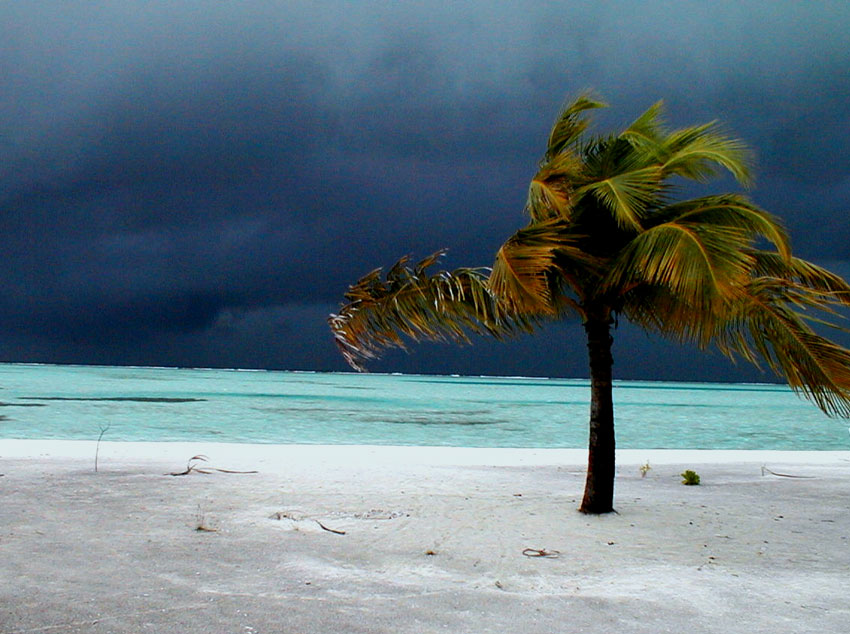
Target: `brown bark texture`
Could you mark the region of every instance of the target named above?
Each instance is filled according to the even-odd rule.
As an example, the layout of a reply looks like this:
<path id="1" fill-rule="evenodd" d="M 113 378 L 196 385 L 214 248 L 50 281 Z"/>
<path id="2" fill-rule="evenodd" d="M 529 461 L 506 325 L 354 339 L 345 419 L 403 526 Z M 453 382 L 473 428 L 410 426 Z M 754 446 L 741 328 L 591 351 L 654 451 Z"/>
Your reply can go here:
<path id="1" fill-rule="evenodd" d="M 614 511 L 613 505 L 615 470 L 615 444 L 612 384 L 612 372 L 613 360 L 612 353 L 611 320 L 609 315 L 593 319 L 588 319 L 584 325 L 587 337 L 590 370 L 591 390 L 589 433 L 588 465 L 585 491 L 579 511 L 589 514 L 601 514 Z"/>

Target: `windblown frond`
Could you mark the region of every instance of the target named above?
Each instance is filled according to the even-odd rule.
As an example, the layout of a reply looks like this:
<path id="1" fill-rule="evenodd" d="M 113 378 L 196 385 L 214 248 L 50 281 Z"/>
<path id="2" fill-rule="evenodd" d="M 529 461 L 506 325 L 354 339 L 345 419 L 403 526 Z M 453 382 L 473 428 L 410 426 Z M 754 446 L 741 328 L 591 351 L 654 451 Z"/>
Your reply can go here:
<path id="1" fill-rule="evenodd" d="M 834 325 L 814 316 L 825 308 L 820 291 L 814 291 L 786 279 L 758 277 L 735 294 L 734 300 L 717 304 L 713 312 L 699 313 L 686 304 L 668 287 L 644 287 L 629 300 L 625 312 L 630 321 L 680 342 L 696 342 L 702 349 L 712 344 L 733 360 L 739 357 L 757 366 L 763 361 L 776 375 L 785 379 L 794 390 L 813 401 L 821 410 L 830 415 L 850 416 L 850 351 L 830 341 L 816 332 L 810 323 Z M 774 263 L 781 263 L 786 261 L 773 254 Z"/>
<path id="2" fill-rule="evenodd" d="M 571 213 L 571 199 L 575 184 L 581 177 L 582 163 L 575 154 L 563 153 L 542 164 L 538 172 L 532 180 L 530 186 L 525 210 L 534 222 L 540 222 L 557 218 L 569 220 Z"/>
<path id="3" fill-rule="evenodd" d="M 658 101 L 637 118 L 633 123 L 620 134 L 620 138 L 628 140 L 635 148 L 647 149 L 654 154 L 662 145 L 664 138 L 664 122 L 662 117 L 663 107 L 663 101 Z"/>
<path id="4" fill-rule="evenodd" d="M 560 221 L 538 222 L 518 231 L 505 242 L 497 253 L 489 282 L 490 289 L 514 312 L 524 314 L 558 315 L 566 309 L 581 313 L 578 302 L 561 292 L 564 284 L 574 289 L 581 288 L 577 277 L 583 277 L 602 264 L 600 260 L 586 252 L 580 244 L 583 237 L 569 233 L 570 224 Z"/>
<path id="5" fill-rule="evenodd" d="M 544 161 L 550 160 L 578 139 L 588 126 L 590 122 L 580 116 L 586 111 L 593 109 L 607 107 L 605 103 L 593 99 L 588 95 L 580 95 L 562 109 L 550 133 L 547 145 L 547 149 Z"/>
<path id="6" fill-rule="evenodd" d="M 825 269 L 805 260 L 794 257 L 781 257 L 774 253 L 759 250 L 752 253 L 755 261 L 754 275 L 758 277 L 777 279 L 781 279 L 786 286 L 802 287 L 817 295 L 824 305 L 839 305 L 850 306 L 850 285 L 839 276 Z"/>
<path id="7" fill-rule="evenodd" d="M 666 338 L 681 344 L 692 343 L 705 350 L 713 342 L 725 323 L 717 312 L 706 314 L 700 314 L 679 298 L 670 287 L 658 285 L 644 285 L 625 290 L 622 299 L 622 314 L 631 322 L 649 332 L 658 333 Z"/>
<path id="8" fill-rule="evenodd" d="M 642 229 L 641 221 L 644 216 L 648 206 L 655 202 L 661 183 L 661 169 L 656 165 L 621 173 L 586 185 L 576 191 L 576 199 L 587 194 L 592 195 L 610 211 L 616 222 L 621 228 L 638 232 Z"/>
<path id="9" fill-rule="evenodd" d="M 345 296 L 348 301 L 337 314 L 331 315 L 328 321 L 342 355 L 353 368 L 363 371 L 365 361 L 376 358 L 381 350 L 390 347 L 405 348 L 404 336 L 417 340 L 468 342 L 468 333 L 485 334 L 500 338 L 531 329 L 534 322 L 530 317 L 508 313 L 505 306 L 491 293 L 487 284 L 488 270 L 463 268 L 451 272 L 441 271 L 429 276 L 426 270 L 434 264 L 443 252 L 439 252 L 421 261 L 413 268 L 407 266 L 408 258 L 401 258 L 382 279 L 381 268 L 371 272 L 352 285 Z"/>
<path id="10" fill-rule="evenodd" d="M 610 272 L 603 285 L 603 291 L 610 292 L 616 288 L 627 288 L 644 284 L 666 286 L 684 304 L 694 311 L 709 312 L 716 308 L 717 301 L 725 301 L 747 281 L 752 259 L 743 249 L 750 244 L 747 235 L 742 231 L 726 227 L 718 227 L 710 231 L 690 223 L 674 221 L 653 227 L 635 238 L 612 264 Z"/>
<path id="11" fill-rule="evenodd" d="M 662 166 L 665 175 L 677 175 L 700 182 L 707 182 L 718 174 L 718 167 L 726 168 L 740 183 L 747 185 L 751 182 L 750 165 L 752 156 L 744 143 L 737 139 L 730 138 L 719 131 L 716 122 L 675 131 L 663 142 L 663 151 L 667 157 Z"/>
<path id="12" fill-rule="evenodd" d="M 733 194 L 724 194 L 693 199 L 669 205 L 657 211 L 650 220 L 653 225 L 671 221 L 702 227 L 707 230 L 715 227 L 738 230 L 746 234 L 752 243 L 762 238 L 773 244 L 783 259 L 790 258 L 790 243 L 786 232 L 778 220 L 772 215 L 750 202 L 744 196 Z"/>
<path id="13" fill-rule="evenodd" d="M 653 216 L 651 222 L 660 222 L 632 240 L 612 263 L 608 277 L 602 288 L 605 292 L 622 294 L 629 318 L 644 326 L 680 340 L 692 340 L 705 347 L 717 333 L 716 318 L 730 306 L 740 300 L 745 286 L 751 281 L 758 263 L 757 254 L 766 253 L 752 247 L 762 239 L 776 245 L 775 264 L 789 261 L 790 249 L 785 231 L 771 215 L 737 195 L 720 195 L 686 201 L 664 207 Z"/>
<path id="14" fill-rule="evenodd" d="M 781 279 L 759 278 L 748 287 L 747 298 L 734 306 L 737 312 L 720 341 L 726 352 L 734 351 L 751 361 L 762 358 L 776 374 L 783 377 L 793 389 L 813 401 L 821 410 L 830 415 L 850 416 L 850 351 L 818 334 L 807 322 L 806 316 L 801 310 L 822 308 L 822 304 L 815 295 L 792 291 Z"/>

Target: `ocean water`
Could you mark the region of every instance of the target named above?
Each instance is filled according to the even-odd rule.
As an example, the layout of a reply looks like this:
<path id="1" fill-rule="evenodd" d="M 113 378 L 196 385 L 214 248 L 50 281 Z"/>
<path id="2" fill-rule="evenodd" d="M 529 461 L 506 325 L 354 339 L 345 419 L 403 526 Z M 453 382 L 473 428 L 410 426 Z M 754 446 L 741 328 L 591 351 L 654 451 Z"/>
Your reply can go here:
<path id="1" fill-rule="evenodd" d="M 587 380 L 288 372 L 11 364 L 0 364 L 0 438 L 61 439 L 96 439 L 103 429 L 105 441 L 162 441 L 195 440 L 224 442 L 413 445 L 488 447 L 586 447 L 589 388 Z M 614 387 L 617 440 L 620 448 L 850 450 L 847 420 L 829 418 L 785 386 L 765 384 L 720 384 L 620 381 Z"/>

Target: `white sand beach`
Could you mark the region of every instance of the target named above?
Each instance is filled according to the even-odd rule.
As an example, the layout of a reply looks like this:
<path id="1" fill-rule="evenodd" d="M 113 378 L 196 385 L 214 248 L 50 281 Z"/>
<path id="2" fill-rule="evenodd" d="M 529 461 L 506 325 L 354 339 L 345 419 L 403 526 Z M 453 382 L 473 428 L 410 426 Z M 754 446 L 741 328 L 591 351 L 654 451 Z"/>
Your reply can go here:
<path id="1" fill-rule="evenodd" d="M 576 512 L 584 484 L 584 450 L 544 450 L 102 442 L 94 472 L 95 442 L 0 440 L 0 631 L 4 633 L 259 633 L 604 632 L 845 633 L 850 622 L 850 452 L 621 451 L 618 456 L 617 513 L 594 518 Z M 258 473 L 196 472 L 174 477 L 198 453 L 209 457 L 197 467 Z M 678 474 L 687 467 L 701 474 L 701 486 L 684 487 Z M 648 461 L 651 468 L 644 478 L 638 468 Z"/>

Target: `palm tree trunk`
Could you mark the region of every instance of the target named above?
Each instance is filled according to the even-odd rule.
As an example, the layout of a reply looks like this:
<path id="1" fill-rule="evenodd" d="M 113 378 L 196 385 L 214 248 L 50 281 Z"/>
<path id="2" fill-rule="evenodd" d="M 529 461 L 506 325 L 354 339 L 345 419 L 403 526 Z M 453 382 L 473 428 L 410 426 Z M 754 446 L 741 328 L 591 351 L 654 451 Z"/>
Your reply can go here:
<path id="1" fill-rule="evenodd" d="M 589 357 L 591 393 L 588 466 L 584 496 L 579 511 L 589 514 L 601 514 L 614 511 L 613 504 L 615 469 L 615 443 L 612 386 L 612 373 L 613 359 L 612 354 L 611 319 L 608 311 L 604 311 L 603 315 L 595 318 L 589 317 L 584 326 L 586 332 Z"/>

